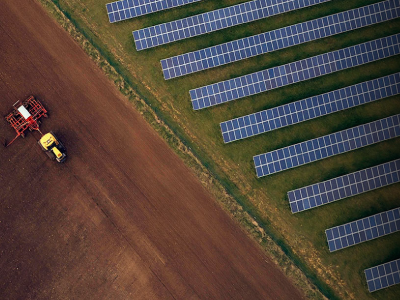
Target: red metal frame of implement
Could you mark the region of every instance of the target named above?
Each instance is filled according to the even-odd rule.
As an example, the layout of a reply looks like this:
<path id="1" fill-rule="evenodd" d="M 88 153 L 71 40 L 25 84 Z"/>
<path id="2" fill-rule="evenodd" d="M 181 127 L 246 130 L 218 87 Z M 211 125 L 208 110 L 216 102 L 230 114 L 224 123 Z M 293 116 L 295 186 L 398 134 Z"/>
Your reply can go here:
<path id="1" fill-rule="evenodd" d="M 30 131 L 35 130 L 40 132 L 39 127 L 39 120 L 42 116 L 47 117 L 47 111 L 44 107 L 39 100 L 37 100 L 34 96 L 30 96 L 24 101 L 17 101 L 13 106 L 14 110 L 5 117 L 6 121 L 13 127 L 17 134 L 14 139 L 9 142 L 6 147 L 12 143 L 20 136 L 25 137 L 25 130 L 29 129 Z"/>

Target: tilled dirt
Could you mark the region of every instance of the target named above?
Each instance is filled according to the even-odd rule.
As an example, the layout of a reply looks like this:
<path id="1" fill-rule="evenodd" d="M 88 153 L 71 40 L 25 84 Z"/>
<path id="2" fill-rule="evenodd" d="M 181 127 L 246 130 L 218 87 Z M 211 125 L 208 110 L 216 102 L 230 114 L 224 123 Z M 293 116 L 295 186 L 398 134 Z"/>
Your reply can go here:
<path id="1" fill-rule="evenodd" d="M 37 96 L 49 111 L 50 117 L 42 121 L 42 132 L 53 130 L 68 148 L 68 161 L 63 165 L 49 160 L 36 143 L 40 133 L 29 133 L 25 139 L 20 138 L 8 148 L 0 147 L 0 299 L 301 299 L 301 294 L 260 249 L 219 206 L 192 173 L 126 101 L 73 40 L 45 12 L 37 2 L 30 0 L 1 0 L 0 5 L 0 115 L 5 116 L 17 99 L 24 99 L 31 94 Z M 13 132 L 4 119 L 0 123 L 0 138 L 13 138 Z"/>

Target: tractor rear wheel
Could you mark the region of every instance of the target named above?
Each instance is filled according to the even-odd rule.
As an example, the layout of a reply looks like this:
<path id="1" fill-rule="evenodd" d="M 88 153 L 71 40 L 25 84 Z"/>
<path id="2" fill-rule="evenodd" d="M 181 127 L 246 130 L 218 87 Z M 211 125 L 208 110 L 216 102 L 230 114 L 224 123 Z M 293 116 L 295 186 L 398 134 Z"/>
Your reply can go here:
<path id="1" fill-rule="evenodd" d="M 55 156 L 51 151 L 47 151 L 44 153 L 46 153 L 48 157 L 52 160 L 55 160 L 56 157 Z"/>

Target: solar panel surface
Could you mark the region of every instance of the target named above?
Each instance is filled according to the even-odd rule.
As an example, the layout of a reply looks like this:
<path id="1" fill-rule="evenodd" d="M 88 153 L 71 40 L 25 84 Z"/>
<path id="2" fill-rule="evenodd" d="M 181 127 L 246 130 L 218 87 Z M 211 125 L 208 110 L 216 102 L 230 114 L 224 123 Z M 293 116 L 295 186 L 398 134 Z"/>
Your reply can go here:
<path id="1" fill-rule="evenodd" d="M 400 0 L 388 0 L 339 13 L 313 20 L 285 27 L 264 33 L 199 50 L 192 52 L 179 55 L 161 60 L 161 64 L 165 80 L 212 68 L 262 54 L 270 52 L 345 32 L 393 19 L 398 18 L 400 14 Z"/>
<path id="2" fill-rule="evenodd" d="M 373 292 L 377 290 L 385 288 L 400 283 L 400 258 L 392 261 L 364 270 L 364 274 L 365 274 L 369 292 Z"/>
<path id="3" fill-rule="evenodd" d="M 396 232 L 400 230 L 400 208 L 397 208 L 380 213 L 345 224 L 328 229 L 325 231 L 329 247 L 330 252 L 332 252 L 358 244 L 367 241 L 386 235 Z"/>
<path id="4" fill-rule="evenodd" d="M 327 204 L 332 202 L 363 193 L 399 182 L 400 180 L 400 159 L 396 160 L 365 169 L 311 185 L 287 192 L 292 214 Z"/>
<path id="5" fill-rule="evenodd" d="M 257 177 L 261 177 L 269 175 L 329 157 L 364 147 L 369 145 L 400 136 L 400 114 L 399 114 L 357 126 L 303 142 L 255 156 L 253 158 L 256 170 Z"/>
<path id="6" fill-rule="evenodd" d="M 318 55 L 294 62 L 260 71 L 228 80 L 201 87 L 196 89 L 190 90 L 192 105 L 195 110 L 201 109 L 253 95 L 284 86 L 314 78 L 371 62 L 395 55 L 399 54 L 400 34 L 396 34 L 391 36 L 381 38 L 356 45 L 338 50 Z"/>
<path id="7" fill-rule="evenodd" d="M 116 22 L 125 20 L 152 13 L 188 4 L 195 2 L 202 1 L 200 0 L 122 0 L 106 4 L 107 13 L 111 24 Z"/>
<path id="8" fill-rule="evenodd" d="M 227 143 L 246 138 L 274 130 L 333 113 L 364 104 L 382 99 L 391 96 L 396 95 L 400 93 L 400 73 L 393 74 L 326 93 L 290 103 L 230 120 L 220 123 L 223 140 Z"/>
<path id="9" fill-rule="evenodd" d="M 321 3 L 330 1 L 332 0 L 254 0 L 207 12 L 178 20 L 157 25 L 134 31 L 133 35 L 136 47 L 138 51 L 192 37 L 208 33 L 257 20 L 286 12 Z"/>

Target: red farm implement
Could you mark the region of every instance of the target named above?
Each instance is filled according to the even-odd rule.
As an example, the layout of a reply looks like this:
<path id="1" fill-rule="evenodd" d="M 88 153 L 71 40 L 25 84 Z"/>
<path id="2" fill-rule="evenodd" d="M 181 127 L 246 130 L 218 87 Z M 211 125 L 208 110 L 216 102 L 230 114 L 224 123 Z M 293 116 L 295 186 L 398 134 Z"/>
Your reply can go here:
<path id="1" fill-rule="evenodd" d="M 14 110 L 5 117 L 8 123 L 13 127 L 17 134 L 14 139 L 7 144 L 6 142 L 6 147 L 12 143 L 20 136 L 25 137 L 25 132 L 28 128 L 31 131 L 35 130 L 40 132 L 39 127 L 40 123 L 39 119 L 44 116 L 47 117 L 47 111 L 41 103 L 34 96 L 30 96 L 24 101 L 17 101 L 13 106 Z"/>

